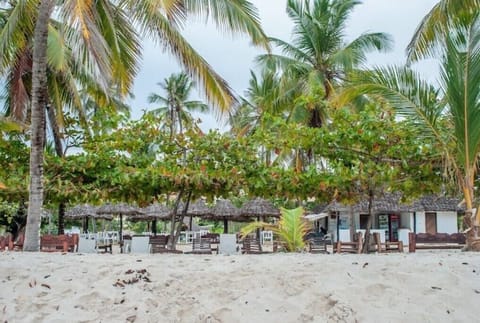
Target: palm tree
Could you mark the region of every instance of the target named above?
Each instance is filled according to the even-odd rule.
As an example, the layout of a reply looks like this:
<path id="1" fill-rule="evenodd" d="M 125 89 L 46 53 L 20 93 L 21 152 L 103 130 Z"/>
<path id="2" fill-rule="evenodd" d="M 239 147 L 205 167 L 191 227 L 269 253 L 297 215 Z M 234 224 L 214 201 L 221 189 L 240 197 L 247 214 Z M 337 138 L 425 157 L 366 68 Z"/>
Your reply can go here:
<path id="1" fill-rule="evenodd" d="M 348 18 L 355 7 L 362 2 L 355 0 L 287 0 L 287 14 L 294 21 L 293 38 L 293 44 L 274 38 L 270 38 L 271 42 L 282 50 L 284 55 L 264 55 L 259 57 L 259 61 L 267 64 L 274 64 L 299 81 L 295 82 L 305 95 L 304 106 L 309 112 L 309 126 L 314 127 L 320 127 L 326 122 L 325 101 L 329 100 L 336 85 L 344 81 L 348 73 L 356 69 L 366 62 L 366 54 L 372 50 L 385 51 L 391 47 L 392 42 L 389 36 L 383 33 L 364 33 L 349 43 L 345 43 L 345 32 Z"/>
<path id="2" fill-rule="evenodd" d="M 207 97 L 214 105 L 222 110 L 228 109 L 235 98 L 226 83 L 183 38 L 178 28 L 186 17 L 187 13 L 210 13 L 212 18 L 221 27 L 226 27 L 234 32 L 242 32 L 248 34 L 254 43 L 268 47 L 254 7 L 247 1 L 224 0 L 210 1 L 192 0 L 154 1 L 144 0 L 112 2 L 107 0 L 86 3 L 82 1 L 62 1 L 60 14 L 66 27 L 66 36 L 71 41 L 73 52 L 83 59 L 82 63 L 90 62 L 86 66 L 98 75 L 100 80 L 106 80 L 105 85 L 112 81 L 118 82 L 121 93 L 126 93 L 131 85 L 134 73 L 134 67 L 138 59 L 137 51 L 125 51 L 125 44 L 136 38 L 137 33 L 133 33 L 133 26 L 138 27 L 140 33 L 161 41 L 174 55 L 178 57 L 188 72 L 196 77 L 205 88 Z M 32 57 L 32 101 L 31 124 L 32 130 L 31 147 L 31 178 L 29 212 L 24 250 L 39 250 L 39 223 L 42 200 L 43 147 L 45 116 L 45 107 L 48 103 L 47 96 L 47 41 L 50 17 L 54 4 L 53 0 L 26 0 L 13 3 L 20 10 L 27 4 L 36 14 L 30 16 L 25 25 L 16 15 L 9 17 L 8 28 L 3 29 L 7 35 L 0 40 L 0 47 L 7 48 L 10 41 L 24 32 L 20 29 L 35 25 L 34 42 Z"/>
<path id="3" fill-rule="evenodd" d="M 480 11 L 480 0 L 442 0 L 437 3 L 423 19 L 417 28 L 407 48 L 407 54 L 409 62 L 414 62 L 424 58 L 436 56 L 438 47 L 448 35 L 453 25 L 460 23 L 465 19 L 469 20 L 468 16 Z"/>
<path id="4" fill-rule="evenodd" d="M 190 112 L 208 112 L 208 105 L 200 101 L 192 100 L 188 100 L 195 84 L 190 79 L 184 72 L 177 74 L 172 74 L 162 82 L 157 83 L 166 93 L 165 97 L 155 93 L 151 93 L 148 98 L 148 103 L 160 103 L 162 106 L 152 111 L 155 114 L 163 117 L 165 124 L 170 127 L 170 135 L 172 136 L 177 133 L 183 133 L 183 125 L 186 124 L 192 125 L 193 121 Z"/>
<path id="5" fill-rule="evenodd" d="M 440 79 L 441 97 L 437 97 L 438 92 L 434 87 L 421 79 L 418 74 L 407 67 L 393 67 L 378 69 L 361 74 L 341 95 L 342 99 L 340 104 L 347 102 L 351 99 L 360 95 L 367 94 L 371 97 L 386 101 L 402 115 L 411 118 L 418 124 L 424 134 L 434 138 L 445 154 L 446 159 L 463 194 L 466 206 L 465 220 L 467 237 L 467 249 L 480 250 L 480 244 L 478 238 L 478 228 L 480 221 L 480 212 L 477 211 L 476 218 L 472 211 L 474 206 L 475 196 L 474 184 L 477 175 L 480 150 L 480 87 L 480 15 L 478 10 L 469 20 L 465 19 L 460 23 L 449 26 L 449 31 L 445 38 L 445 43 L 443 47 L 437 49 L 441 56 L 442 68 Z"/>

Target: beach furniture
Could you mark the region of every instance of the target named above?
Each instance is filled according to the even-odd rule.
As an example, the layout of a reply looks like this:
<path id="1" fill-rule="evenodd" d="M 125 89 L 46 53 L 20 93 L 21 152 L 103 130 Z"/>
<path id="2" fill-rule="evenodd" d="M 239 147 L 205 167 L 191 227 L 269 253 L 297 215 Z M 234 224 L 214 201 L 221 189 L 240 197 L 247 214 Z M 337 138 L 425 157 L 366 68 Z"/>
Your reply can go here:
<path id="1" fill-rule="evenodd" d="M 0 251 L 9 250 L 13 250 L 13 242 L 12 237 L 10 233 L 8 233 L 4 236 L 0 236 Z"/>
<path id="2" fill-rule="evenodd" d="M 331 240 L 326 240 L 325 237 L 318 237 L 318 236 L 312 238 L 308 240 L 309 250 L 310 253 L 323 253 L 328 254 L 329 252 L 327 249 L 327 244 L 331 244 Z"/>
<path id="3" fill-rule="evenodd" d="M 242 254 L 260 254 L 264 253 L 261 246 L 260 242 L 256 237 L 252 236 L 249 235 L 244 238 L 242 242 Z"/>
<path id="4" fill-rule="evenodd" d="M 338 241 L 336 245 L 336 247 L 334 251 L 338 253 L 356 253 L 360 254 L 362 251 L 363 241 L 362 234 L 363 233 L 359 232 L 355 234 L 354 235 L 354 242 L 346 242 Z"/>
<path id="5" fill-rule="evenodd" d="M 41 236 L 40 241 L 40 251 L 51 252 L 57 251 L 68 252 L 76 252 L 78 247 L 79 235 L 77 234 L 70 235 L 45 235 Z"/>
<path id="6" fill-rule="evenodd" d="M 440 233 L 433 234 L 427 233 L 419 233 L 409 232 L 409 252 L 415 252 L 416 249 L 461 249 L 465 245 L 466 241 L 465 236 L 461 233 L 452 233 L 454 234 Z"/>
<path id="7" fill-rule="evenodd" d="M 167 243 L 168 243 L 169 235 L 159 235 L 157 236 L 150 236 L 149 242 L 150 248 L 150 252 L 153 253 L 163 253 L 168 252 Z"/>
<path id="8" fill-rule="evenodd" d="M 209 238 L 194 238 L 192 242 L 192 251 L 185 253 L 192 254 L 212 254 L 211 244 Z"/>

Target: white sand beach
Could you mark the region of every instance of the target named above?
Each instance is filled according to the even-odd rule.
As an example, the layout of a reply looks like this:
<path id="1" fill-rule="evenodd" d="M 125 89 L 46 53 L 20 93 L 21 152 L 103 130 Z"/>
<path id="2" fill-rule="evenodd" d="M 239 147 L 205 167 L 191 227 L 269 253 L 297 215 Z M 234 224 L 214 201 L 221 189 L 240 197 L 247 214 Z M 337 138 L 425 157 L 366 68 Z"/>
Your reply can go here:
<path id="1" fill-rule="evenodd" d="M 445 251 L 425 252 L 412 254 L 354 255 L 276 254 L 221 256 L 157 254 L 153 255 L 30 253 L 14 252 L 0 252 L 0 322 L 313 322 L 478 322 L 480 298 L 480 258 L 478 254 Z"/>

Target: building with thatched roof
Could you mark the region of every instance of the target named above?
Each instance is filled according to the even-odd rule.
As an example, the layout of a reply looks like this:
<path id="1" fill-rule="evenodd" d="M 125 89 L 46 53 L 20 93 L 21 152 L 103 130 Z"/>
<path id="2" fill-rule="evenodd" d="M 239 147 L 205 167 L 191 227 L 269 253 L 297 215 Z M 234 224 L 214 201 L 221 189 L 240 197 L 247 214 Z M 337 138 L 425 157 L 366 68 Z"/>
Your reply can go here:
<path id="1" fill-rule="evenodd" d="M 408 232 L 425 233 L 459 233 L 459 224 L 464 211 L 460 206 L 461 199 L 455 198 L 429 195 L 409 202 L 402 201 L 402 193 L 387 193 L 382 196 L 375 198 L 372 207 L 373 218 L 371 228 L 381 234 L 383 239 L 389 241 L 396 241 L 401 240 L 408 244 Z M 326 206 L 321 211 L 318 207 L 316 213 L 325 212 L 330 216 L 319 219 L 316 227 L 326 228 L 333 235 L 335 240 L 349 241 L 351 228 L 357 231 L 366 229 L 369 217 L 369 208 L 367 200 L 363 200 L 351 206 L 334 201 Z"/>

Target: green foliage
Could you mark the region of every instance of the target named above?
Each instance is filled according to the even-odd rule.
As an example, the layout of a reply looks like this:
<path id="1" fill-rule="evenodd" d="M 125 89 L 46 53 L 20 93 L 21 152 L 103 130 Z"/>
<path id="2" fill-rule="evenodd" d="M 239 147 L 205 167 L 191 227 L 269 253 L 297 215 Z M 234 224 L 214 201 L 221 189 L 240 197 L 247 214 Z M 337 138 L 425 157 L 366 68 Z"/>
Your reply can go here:
<path id="1" fill-rule="evenodd" d="M 281 215 L 277 224 L 271 224 L 263 222 L 254 222 L 247 225 L 240 230 L 243 237 L 261 228 L 268 230 L 272 230 L 284 247 L 287 252 L 300 252 L 304 250 L 305 244 L 305 236 L 309 229 L 310 229 L 309 224 L 304 218 L 304 209 L 301 207 L 290 209 L 281 208 Z"/>

